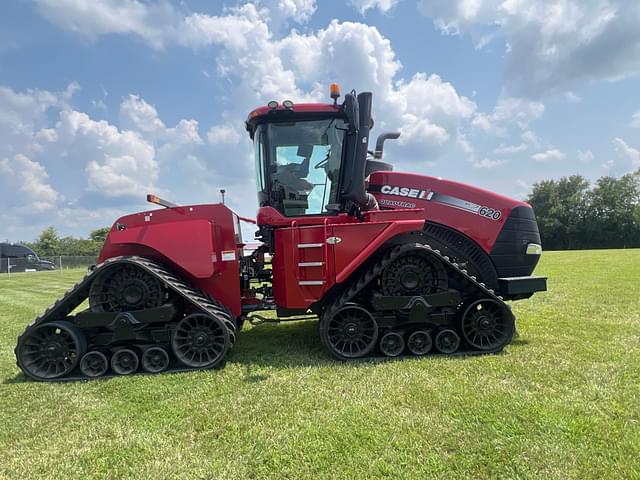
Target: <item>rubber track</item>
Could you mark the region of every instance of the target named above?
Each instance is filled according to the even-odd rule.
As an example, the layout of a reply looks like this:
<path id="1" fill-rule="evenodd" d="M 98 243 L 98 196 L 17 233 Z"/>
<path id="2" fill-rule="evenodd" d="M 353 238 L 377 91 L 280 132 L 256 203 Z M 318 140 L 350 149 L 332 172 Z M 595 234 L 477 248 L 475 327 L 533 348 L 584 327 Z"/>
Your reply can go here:
<path id="1" fill-rule="evenodd" d="M 230 345 L 229 351 L 233 348 L 236 338 L 236 327 L 231 314 L 228 309 L 202 291 L 191 286 L 174 275 L 158 264 L 145 258 L 133 256 L 111 258 L 102 263 L 97 265 L 34 320 L 25 329 L 18 337 L 14 351 L 17 361 L 18 353 L 18 347 L 23 336 L 28 333 L 34 327 L 44 323 L 63 320 L 74 321 L 66 317 L 88 297 L 92 281 L 103 271 L 116 264 L 129 264 L 140 268 L 158 279 L 168 288 L 187 302 L 201 311 L 208 314 L 222 319 L 229 333 Z M 81 374 L 49 379 L 34 379 L 34 380 L 50 382 L 85 379 L 89 380 L 107 378 L 119 375 L 109 374 L 98 377 L 87 377 Z M 160 372 L 201 370 L 198 368 L 191 368 L 180 366 Z M 75 367 L 74 372 L 79 372 L 79 367 Z M 139 374 L 148 374 L 140 370 Z M 31 377 L 25 373 L 26 377 Z"/>
<path id="2" fill-rule="evenodd" d="M 364 273 L 332 303 L 330 307 L 323 313 L 322 318 L 327 317 L 347 303 L 351 301 L 375 279 L 379 277 L 387 266 L 402 255 L 411 251 L 423 251 L 438 258 L 448 270 L 460 276 L 478 291 L 483 293 L 477 298 L 490 298 L 502 305 L 509 314 L 513 317 L 511 306 L 505 302 L 501 296 L 496 295 L 494 290 L 479 281 L 458 264 L 450 260 L 450 258 L 426 243 L 406 243 L 389 249 L 386 254 Z M 486 350 L 475 350 L 457 351 L 451 354 L 441 354 L 434 349 L 425 356 L 454 356 L 499 353 L 504 347 Z M 373 357 L 369 355 L 357 360 L 369 360 Z M 462 345 L 464 341 L 461 335 L 460 340 Z M 398 357 L 381 357 L 392 359 Z"/>

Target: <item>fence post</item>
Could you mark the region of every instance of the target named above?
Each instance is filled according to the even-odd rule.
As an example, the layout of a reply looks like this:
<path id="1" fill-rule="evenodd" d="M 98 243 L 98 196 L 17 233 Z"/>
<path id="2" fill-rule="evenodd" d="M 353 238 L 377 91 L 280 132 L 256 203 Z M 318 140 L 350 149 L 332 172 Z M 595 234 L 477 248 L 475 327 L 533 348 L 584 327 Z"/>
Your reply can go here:
<path id="1" fill-rule="evenodd" d="M 11 258 L 7 257 L 7 272 L 9 276 L 11 273 L 11 268 L 10 259 Z"/>
<path id="2" fill-rule="evenodd" d="M 59 259 L 59 265 L 60 273 L 62 273 L 62 257 L 60 254 Z"/>

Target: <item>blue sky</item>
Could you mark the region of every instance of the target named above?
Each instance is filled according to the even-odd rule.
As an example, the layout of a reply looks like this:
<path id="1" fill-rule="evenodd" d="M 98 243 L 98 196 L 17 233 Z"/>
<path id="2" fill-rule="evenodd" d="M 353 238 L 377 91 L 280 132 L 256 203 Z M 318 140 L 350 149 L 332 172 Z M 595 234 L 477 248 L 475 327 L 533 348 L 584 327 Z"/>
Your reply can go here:
<path id="1" fill-rule="evenodd" d="M 401 130 L 401 139 L 388 146 L 387 157 L 399 170 L 419 172 L 471 183 L 521 199 L 536 181 L 579 173 L 593 180 L 605 174 L 618 176 L 640 167 L 640 3 L 634 0 L 359 0 L 344 2 L 304 0 L 265 0 L 250 2 L 103 0 L 40 0 L 3 2 L 0 18 L 0 206 L 0 240 L 31 240 L 45 227 L 52 224 L 63 234 L 86 236 L 92 228 L 110 224 L 117 216 L 146 208 L 145 194 L 152 191 L 180 204 L 219 201 L 218 189 L 226 187 L 228 204 L 245 216 L 255 215 L 252 149 L 242 123 L 251 109 L 270 100 L 327 100 L 328 83 L 338 81 L 343 88 L 374 91 L 375 134 L 385 129 Z"/>

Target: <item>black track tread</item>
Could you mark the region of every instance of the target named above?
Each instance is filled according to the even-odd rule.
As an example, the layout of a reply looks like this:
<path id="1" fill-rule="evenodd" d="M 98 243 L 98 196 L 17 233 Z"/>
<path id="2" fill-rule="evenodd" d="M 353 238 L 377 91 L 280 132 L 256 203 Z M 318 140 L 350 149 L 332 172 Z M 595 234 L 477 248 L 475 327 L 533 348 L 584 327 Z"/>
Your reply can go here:
<path id="1" fill-rule="evenodd" d="M 511 306 L 504 302 L 503 298 L 497 295 L 494 290 L 489 288 L 448 257 L 427 243 L 416 243 L 412 242 L 398 245 L 389 249 L 379 260 L 352 283 L 323 313 L 320 320 L 322 329 L 323 319 L 327 318 L 344 305 L 350 302 L 374 280 L 379 277 L 387 266 L 404 254 L 413 251 L 418 251 L 432 255 L 442 262 L 450 275 L 454 274 L 464 279 L 468 284 L 467 292 L 473 289 L 478 293 L 473 298 L 489 298 L 494 300 L 505 308 L 505 311 L 513 317 Z M 447 355 L 432 351 L 426 356 L 437 355 L 454 356 L 499 353 L 504 347 L 481 351 L 477 350 L 458 351 Z"/>
<path id="2" fill-rule="evenodd" d="M 17 362 L 19 346 L 23 337 L 36 326 L 46 323 L 63 320 L 72 320 L 66 317 L 88 297 L 91 284 L 98 274 L 115 264 L 129 264 L 139 267 L 158 279 L 168 288 L 196 309 L 208 314 L 222 319 L 228 330 L 231 344 L 229 350 L 233 348 L 236 337 L 236 326 L 230 311 L 222 304 L 209 296 L 201 290 L 193 287 L 170 272 L 160 265 L 146 258 L 134 256 L 122 256 L 111 258 L 91 269 L 87 274 L 26 327 L 24 331 L 18 336 L 16 346 L 14 350 Z M 99 377 L 88 377 L 81 374 L 53 379 L 45 379 L 33 378 L 39 381 L 57 381 L 107 378 L 115 375 L 107 375 Z M 166 371 L 187 371 L 196 369 L 179 366 Z M 149 373 L 139 372 L 143 374 Z M 30 375 L 23 371 L 28 376 Z"/>

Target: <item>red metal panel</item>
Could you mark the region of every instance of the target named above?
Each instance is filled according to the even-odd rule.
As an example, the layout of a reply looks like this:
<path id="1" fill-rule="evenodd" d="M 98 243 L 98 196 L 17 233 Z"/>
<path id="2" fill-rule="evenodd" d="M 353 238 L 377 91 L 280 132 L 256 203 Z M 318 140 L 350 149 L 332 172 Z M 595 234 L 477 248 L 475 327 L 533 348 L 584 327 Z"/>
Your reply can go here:
<path id="1" fill-rule="evenodd" d="M 387 241 L 400 234 L 416 231 L 422 231 L 424 224 L 424 219 L 417 220 L 404 220 L 385 223 L 362 223 L 338 225 L 334 226 L 334 236 L 341 238 L 335 249 L 336 283 L 341 283 L 348 279 L 351 274 L 380 248 Z"/>
<path id="2" fill-rule="evenodd" d="M 212 223 L 207 220 L 201 219 L 178 222 L 156 223 L 150 223 L 136 227 L 131 227 L 124 230 L 111 232 L 109 236 L 111 243 L 116 245 L 129 244 L 142 245 L 161 253 L 172 263 L 178 265 L 196 278 L 209 278 L 214 272 L 212 257 L 214 250 L 212 234 Z"/>
<path id="3" fill-rule="evenodd" d="M 241 313 L 239 276 L 241 250 L 236 246 L 233 212 L 223 205 L 196 205 L 148 211 L 122 217 L 115 222 L 104 245 L 99 258 L 100 262 L 112 257 L 123 255 L 139 255 L 161 263 L 174 271 L 189 283 L 203 290 L 224 304 L 236 316 Z"/>
<path id="4" fill-rule="evenodd" d="M 429 176 L 396 172 L 375 172 L 371 174 L 369 185 L 381 206 L 390 205 L 396 208 L 393 213 L 405 208 L 414 209 L 424 209 L 424 214 L 428 220 L 449 226 L 465 234 L 479 244 L 486 252 L 490 252 L 500 231 L 513 208 L 520 206 L 530 206 L 526 203 L 479 188 L 461 183 Z M 501 213 L 498 219 L 489 218 L 469 209 L 437 201 L 439 195 L 445 196 Z M 395 190 L 394 195 L 389 187 L 406 187 L 405 191 Z"/>

